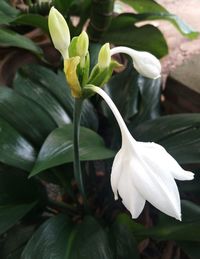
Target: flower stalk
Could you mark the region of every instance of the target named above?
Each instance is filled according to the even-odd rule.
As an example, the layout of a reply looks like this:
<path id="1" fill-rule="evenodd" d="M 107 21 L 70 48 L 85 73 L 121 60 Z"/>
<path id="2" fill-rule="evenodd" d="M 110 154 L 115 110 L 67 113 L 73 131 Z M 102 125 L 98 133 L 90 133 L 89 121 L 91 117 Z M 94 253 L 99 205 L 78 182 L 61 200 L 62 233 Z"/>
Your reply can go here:
<path id="1" fill-rule="evenodd" d="M 81 116 L 81 112 L 83 103 L 83 99 L 79 98 L 75 98 L 74 108 L 74 112 L 73 119 L 74 119 L 73 124 L 74 128 L 73 129 L 73 139 L 74 155 L 74 159 L 73 163 L 74 169 L 74 175 L 79 189 L 84 200 L 85 202 L 86 200 L 86 196 L 84 187 L 83 178 L 80 161 L 79 146 L 80 125 Z"/>

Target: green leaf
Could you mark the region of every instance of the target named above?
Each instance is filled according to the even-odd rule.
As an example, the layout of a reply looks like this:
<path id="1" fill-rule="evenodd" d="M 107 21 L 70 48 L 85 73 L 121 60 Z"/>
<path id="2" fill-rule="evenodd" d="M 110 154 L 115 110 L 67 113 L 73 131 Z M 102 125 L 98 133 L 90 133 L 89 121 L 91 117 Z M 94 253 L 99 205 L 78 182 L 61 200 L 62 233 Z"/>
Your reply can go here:
<path id="1" fill-rule="evenodd" d="M 70 241 L 68 244 L 68 249 L 66 259 L 86 259 L 90 258 L 101 259 L 113 259 L 113 256 L 111 250 L 109 246 L 108 238 L 104 230 L 103 229 L 93 217 L 89 216 L 85 217 L 82 223 L 76 226 L 76 227 L 71 234 Z"/>
<path id="2" fill-rule="evenodd" d="M 27 244 L 22 254 L 21 259 L 45 259 L 49 258 L 54 259 L 67 259 L 66 255 L 67 251 L 70 241 L 70 236 L 72 229 L 73 225 L 69 219 L 64 215 L 60 214 L 60 215 L 51 218 L 39 227 Z"/>
<path id="3" fill-rule="evenodd" d="M 23 15 L 19 15 L 16 19 L 14 19 L 13 23 L 16 24 L 28 25 L 31 26 L 42 29 L 43 31 L 47 33 L 49 32 L 48 27 L 48 23 L 47 18 L 41 15 L 37 14 L 21 14 Z"/>
<path id="4" fill-rule="evenodd" d="M 0 161 L 5 164 L 17 167 L 25 170 L 29 170 L 31 169 L 36 156 L 36 152 L 33 147 L 29 142 L 4 120 L 0 117 L 0 147 L 1 145 L 0 154 Z"/>
<path id="5" fill-rule="evenodd" d="M 146 25 L 139 27 L 134 26 L 134 21 L 130 20 L 130 18 L 126 16 L 121 15 L 114 18 L 113 19 L 108 29 L 103 36 L 103 42 L 110 42 L 116 45 L 121 45 L 125 46 L 130 47 L 137 50 L 147 51 L 153 54 L 159 58 L 165 56 L 168 52 L 167 44 L 161 32 L 155 27 L 151 25 Z M 148 42 L 146 39 L 146 35 L 148 35 Z"/>
<path id="6" fill-rule="evenodd" d="M 44 170 L 61 164 L 68 163 L 73 161 L 73 125 L 65 125 L 65 126 L 55 129 L 48 137 L 45 141 L 40 151 L 37 159 L 33 169 L 30 176 L 35 175 Z M 114 152 L 107 148 L 106 148 L 102 138 L 98 134 L 91 130 L 86 128 L 81 127 L 80 132 L 80 146 L 79 150 L 80 154 L 80 160 L 82 161 L 99 160 L 109 158 L 114 156 Z"/>
<path id="7" fill-rule="evenodd" d="M 0 179 L 0 206 L 5 206 L 13 204 L 17 205 L 24 204 L 32 203 L 43 196 L 40 197 L 40 193 L 42 196 L 44 193 L 44 187 L 35 179 L 29 179 L 27 178 L 27 174 L 18 169 L 5 166 L 4 165 L 3 169 L 1 164 Z"/>
<path id="8" fill-rule="evenodd" d="M 122 217 L 118 216 L 114 223 L 113 224 L 111 229 L 112 237 L 111 237 L 113 241 L 114 238 L 115 254 L 115 258 L 122 259 L 129 259 L 131 258 L 138 259 L 139 257 L 136 240 L 135 241 L 134 235 L 130 226 L 132 220 L 126 215 Z"/>
<path id="9" fill-rule="evenodd" d="M 45 112 L 49 114 L 54 121 L 58 126 L 63 126 L 61 125 L 67 124 L 71 122 L 71 120 L 68 115 L 63 108 L 49 90 L 41 85 L 41 84 L 33 82 L 33 81 L 28 78 L 23 77 L 20 73 L 18 73 L 15 79 L 14 84 L 15 91 L 22 95 L 38 104 L 41 108 L 45 110 Z"/>
<path id="10" fill-rule="evenodd" d="M 145 228 L 136 230 L 135 233 L 137 236 L 141 236 L 144 239 L 148 237 L 149 238 L 150 237 L 157 240 L 165 240 L 186 241 L 190 241 L 199 242 L 200 240 L 200 231 L 199 233 L 200 222 L 199 218 L 200 212 L 200 207 L 188 201 L 183 201 L 182 204 L 182 209 L 183 221 L 178 221 L 164 214 L 160 214 L 159 221 L 157 226 L 146 229 Z"/>
<path id="11" fill-rule="evenodd" d="M 35 229 L 35 227 L 34 225 L 30 225 L 18 224 L 9 231 L 7 231 L 6 236 L 7 237 L 4 236 L 3 242 L 3 246 L 1 250 L 0 251 L 0 258 L 5 259 L 19 259 L 21 258 L 21 254 L 25 245 L 30 237 L 31 237 Z"/>
<path id="12" fill-rule="evenodd" d="M 141 76 L 135 71 L 131 61 L 127 66 L 127 68 L 122 72 L 113 76 L 107 85 L 105 89 L 116 105 L 125 120 L 130 122 L 135 126 L 142 121 L 156 118 L 160 113 L 160 79 L 152 80 Z M 106 109 L 106 114 L 112 113 L 111 111 Z"/>
<path id="13" fill-rule="evenodd" d="M 15 8 L 14 8 L 4 0 L 1 0 L 0 5 L 0 24 L 3 25 L 7 25 L 14 20 L 17 15 L 20 12 Z"/>
<path id="14" fill-rule="evenodd" d="M 192 242 L 180 241 L 176 243 L 182 248 L 182 249 L 189 257 L 191 259 L 199 259 L 199 252 L 200 242 Z"/>
<path id="15" fill-rule="evenodd" d="M 6 231 L 14 225 L 32 209 L 38 202 L 38 201 L 43 202 L 46 194 L 44 191 L 44 187 L 37 180 L 33 179 L 28 180 L 27 175 L 20 170 L 14 169 L 9 168 L 11 167 L 2 167 L 1 165 L 0 172 L 0 235 Z"/>
<path id="16" fill-rule="evenodd" d="M 22 96 L 21 96 L 11 89 L 7 87 L 0 87 L 0 116 L 4 119 L 23 136 L 31 143 L 37 146 L 41 144 L 47 136 L 56 126 L 56 125 L 49 115 L 34 102 Z"/>
<path id="17" fill-rule="evenodd" d="M 192 39 L 196 38 L 199 34 L 198 32 L 194 30 L 189 26 L 182 20 L 177 16 L 168 12 L 166 9 L 154 1 L 152 0 L 133 0 L 135 1 L 127 0 L 121 0 L 124 2 L 128 4 L 132 7 L 138 12 L 142 14 L 138 16 L 139 21 L 149 20 L 153 20 L 158 19 L 167 20 L 173 24 L 180 32 L 180 33 L 189 38 Z"/>
<path id="18" fill-rule="evenodd" d="M 10 30 L 1 28 L 0 31 L 0 46 L 3 47 L 17 47 L 25 49 L 30 51 L 39 56 L 41 56 L 43 52 L 42 52 L 41 48 L 36 45 L 33 41 L 28 38 Z"/>
<path id="19" fill-rule="evenodd" d="M 180 114 L 178 115 L 173 115 L 163 116 L 157 119 L 150 121 L 145 122 L 136 128 L 132 127 L 131 130 L 136 139 L 142 141 L 153 141 L 158 143 L 164 146 L 167 150 L 170 153 L 177 159 L 179 163 L 183 164 L 192 163 L 200 163 L 200 151 L 199 147 L 200 143 L 200 114 Z"/>
<path id="20" fill-rule="evenodd" d="M 65 75 L 62 71 L 58 71 L 58 73 L 57 74 L 46 68 L 38 65 L 30 65 L 32 66 L 27 66 L 23 67 L 20 71 L 20 73 L 25 79 L 29 78 L 29 80 L 31 80 L 42 87 L 47 88 L 50 93 L 57 99 L 60 104 L 64 109 L 71 119 L 73 118 L 74 98 L 71 95 L 70 87 L 67 84 L 66 80 Z M 98 127 L 98 121 L 97 116 L 91 103 L 87 100 L 85 100 L 83 104 L 82 114 L 81 119 L 81 125 L 96 130 Z"/>
<path id="21" fill-rule="evenodd" d="M 17 204 L 10 205 L 0 206 L 0 235 L 5 232 L 14 225 L 24 216 L 36 205 L 36 202 L 32 202 L 34 203 L 23 204 L 15 205 Z"/>
<path id="22" fill-rule="evenodd" d="M 66 15 L 67 11 L 68 12 L 71 5 L 74 1 L 75 0 L 66 0 L 68 1 L 64 0 L 54 0 L 53 3 L 56 8 L 63 14 Z"/>

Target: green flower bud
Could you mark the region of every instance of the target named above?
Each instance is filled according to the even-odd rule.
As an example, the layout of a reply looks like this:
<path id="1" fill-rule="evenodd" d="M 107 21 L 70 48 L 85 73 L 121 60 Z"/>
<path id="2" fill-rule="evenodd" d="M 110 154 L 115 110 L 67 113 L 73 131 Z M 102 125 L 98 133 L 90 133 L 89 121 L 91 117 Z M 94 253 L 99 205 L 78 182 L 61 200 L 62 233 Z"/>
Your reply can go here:
<path id="1" fill-rule="evenodd" d="M 54 45 L 56 49 L 60 52 L 63 57 L 63 59 L 67 59 L 68 57 L 68 49 L 70 42 L 70 32 L 67 24 L 64 18 L 61 14 L 56 8 L 52 7 L 49 13 L 48 21 L 49 31 Z"/>
<path id="2" fill-rule="evenodd" d="M 89 40 L 87 33 L 84 30 L 78 37 L 77 39 L 76 48 L 78 56 L 83 57 L 85 57 L 86 56 L 88 52 Z"/>
<path id="3" fill-rule="evenodd" d="M 100 69 L 104 69 L 109 67 L 111 62 L 110 48 L 109 43 L 107 43 L 103 45 L 100 50 L 98 57 L 98 66 Z"/>

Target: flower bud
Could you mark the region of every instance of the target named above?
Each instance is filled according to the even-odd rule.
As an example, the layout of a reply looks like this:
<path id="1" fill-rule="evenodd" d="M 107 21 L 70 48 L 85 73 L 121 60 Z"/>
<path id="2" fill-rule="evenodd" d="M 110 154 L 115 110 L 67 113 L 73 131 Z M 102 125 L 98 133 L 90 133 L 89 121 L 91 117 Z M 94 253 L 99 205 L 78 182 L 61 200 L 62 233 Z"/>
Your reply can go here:
<path id="1" fill-rule="evenodd" d="M 67 24 L 64 18 L 61 14 L 56 8 L 52 7 L 49 13 L 48 23 L 49 29 L 50 34 L 54 45 L 56 49 L 60 52 L 63 57 L 63 59 L 67 59 L 68 57 L 68 49 L 70 42 L 70 32 Z"/>
<path id="2" fill-rule="evenodd" d="M 83 57 L 85 57 L 86 56 L 88 52 L 89 40 L 87 33 L 85 31 L 81 31 L 83 32 L 78 36 L 76 46 L 76 48 L 78 56 Z"/>
<path id="3" fill-rule="evenodd" d="M 104 69 L 109 67 L 111 62 L 111 57 L 109 43 L 107 43 L 103 45 L 100 50 L 98 57 L 98 66 L 100 69 Z"/>

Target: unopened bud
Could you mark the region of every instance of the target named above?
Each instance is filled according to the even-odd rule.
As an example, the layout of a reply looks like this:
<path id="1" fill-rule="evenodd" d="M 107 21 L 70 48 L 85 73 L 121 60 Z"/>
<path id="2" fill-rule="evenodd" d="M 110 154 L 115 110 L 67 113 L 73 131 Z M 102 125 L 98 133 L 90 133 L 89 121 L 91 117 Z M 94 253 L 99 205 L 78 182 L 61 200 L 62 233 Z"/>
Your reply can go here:
<path id="1" fill-rule="evenodd" d="M 70 42 L 70 32 L 67 24 L 64 18 L 61 14 L 56 8 L 52 7 L 49 13 L 48 21 L 49 31 L 54 45 L 56 49 L 60 52 L 64 59 L 67 59 L 68 57 L 68 49 Z"/>
<path id="2" fill-rule="evenodd" d="M 76 48 L 78 56 L 83 57 L 85 57 L 86 56 L 88 52 L 89 40 L 87 33 L 84 30 L 78 37 L 77 39 Z"/>
<path id="3" fill-rule="evenodd" d="M 101 48 L 99 52 L 98 59 L 98 66 L 100 69 L 104 69 L 109 67 L 111 62 L 111 57 L 109 43 L 105 43 L 107 44 L 104 44 Z"/>

